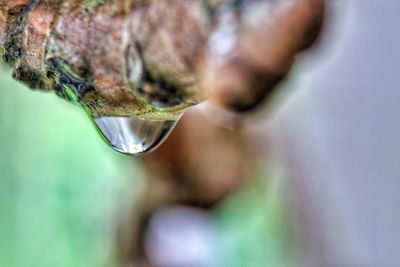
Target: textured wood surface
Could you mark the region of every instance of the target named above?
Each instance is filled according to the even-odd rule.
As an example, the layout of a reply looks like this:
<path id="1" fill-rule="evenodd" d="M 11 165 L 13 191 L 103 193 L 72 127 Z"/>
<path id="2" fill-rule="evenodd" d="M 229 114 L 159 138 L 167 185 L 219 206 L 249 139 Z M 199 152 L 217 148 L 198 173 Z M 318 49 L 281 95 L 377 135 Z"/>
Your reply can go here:
<path id="1" fill-rule="evenodd" d="M 310 45 L 315 39 L 322 23 L 323 11 L 323 0 L 282 0 L 278 1 L 256 0 L 238 1 L 162 0 L 122 1 L 108 0 L 100 1 L 56 0 L 52 1 L 26 0 L 7 1 L 0 0 L 0 54 L 5 62 L 14 68 L 14 77 L 33 88 L 53 90 L 67 99 L 66 87 L 71 88 L 76 99 L 91 109 L 95 116 L 106 115 L 159 117 L 163 114 L 173 114 L 208 97 L 212 98 L 225 107 L 243 111 L 253 108 L 269 94 L 274 86 L 286 76 L 297 53 Z"/>

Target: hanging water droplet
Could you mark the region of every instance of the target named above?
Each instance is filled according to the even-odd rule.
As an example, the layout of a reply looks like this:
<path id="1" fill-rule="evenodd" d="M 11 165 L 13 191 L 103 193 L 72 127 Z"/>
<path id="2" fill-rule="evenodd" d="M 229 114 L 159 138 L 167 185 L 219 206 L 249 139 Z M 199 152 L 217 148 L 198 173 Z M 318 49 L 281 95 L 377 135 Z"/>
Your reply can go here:
<path id="1" fill-rule="evenodd" d="M 101 102 L 104 106 L 105 102 L 97 100 L 93 102 L 84 102 L 82 98 L 89 93 L 95 94 L 96 88 L 85 79 L 76 74 L 70 66 L 64 59 L 55 57 L 48 60 L 49 67 L 48 72 L 49 79 L 54 76 L 56 80 L 55 89 L 58 95 L 67 100 L 81 106 L 89 116 L 94 125 L 108 145 L 117 151 L 126 154 L 134 155 L 151 152 L 159 146 L 168 136 L 176 125 L 178 119 L 176 115 L 184 111 L 171 110 L 163 109 L 172 105 L 177 106 L 182 102 L 176 88 L 162 79 L 155 80 L 148 75 L 144 75 L 144 65 L 140 60 L 140 56 L 137 51 L 129 65 L 127 72 L 132 84 L 137 85 L 141 83 L 145 80 L 147 85 L 151 90 L 158 93 L 153 99 L 144 99 L 143 96 L 137 95 L 133 92 L 138 103 L 133 104 L 137 111 L 143 109 L 142 116 L 154 117 L 163 119 L 145 119 L 137 117 L 103 115 L 106 113 L 96 101 Z M 171 94 L 171 100 L 167 97 Z M 153 112 L 158 114 L 148 114 Z"/>
<path id="2" fill-rule="evenodd" d="M 104 139 L 112 148 L 121 153 L 135 155 L 150 152 L 158 147 L 168 136 L 177 123 L 177 120 L 146 120 L 137 118 L 121 117 L 99 117 L 93 119 L 95 125 Z"/>

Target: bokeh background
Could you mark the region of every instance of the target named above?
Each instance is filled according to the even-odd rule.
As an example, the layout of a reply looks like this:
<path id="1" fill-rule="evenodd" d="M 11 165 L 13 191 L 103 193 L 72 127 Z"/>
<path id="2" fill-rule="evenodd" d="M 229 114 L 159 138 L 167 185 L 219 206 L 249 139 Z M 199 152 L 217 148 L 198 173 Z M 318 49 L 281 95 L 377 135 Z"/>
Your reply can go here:
<path id="1" fill-rule="evenodd" d="M 107 146 L 98 135 L 84 111 L 51 94 L 31 91 L 11 79 L 11 71 L 3 67 L 1 71 L 0 126 L 0 266 L 25 266 L 33 263 L 43 267 L 115 266 L 117 256 L 116 235 L 119 221 L 125 212 L 130 214 L 130 207 L 143 189 L 147 179 L 143 169 L 136 158 L 119 154 Z M 167 259 L 167 264 L 172 261 L 173 266 L 188 266 L 193 263 L 202 266 L 259 266 L 265 263 L 274 266 L 287 266 L 292 259 L 287 252 L 293 245 L 290 238 L 292 234 L 284 199 L 279 193 L 282 185 L 280 169 L 272 160 L 260 163 L 260 168 L 251 172 L 252 180 L 231 196 L 211 214 L 195 209 L 185 209 L 179 206 L 170 208 L 177 216 L 168 221 L 168 213 L 165 224 L 171 223 L 166 230 L 162 227 L 156 231 L 166 231 L 174 237 L 161 238 L 164 253 L 170 249 L 175 256 Z"/>
<path id="2" fill-rule="evenodd" d="M 400 135 L 399 104 L 400 20 L 398 14 L 400 3 L 394 0 L 338 0 L 329 2 L 328 18 L 322 38 L 313 50 L 301 57 L 289 80 L 282 85 L 271 106 L 253 118 L 251 130 L 263 135 L 258 144 L 266 153 L 260 160 L 250 179 L 210 213 L 181 206 L 170 207 L 155 217 L 154 246 L 160 245 L 164 254 L 155 254 L 155 261 L 166 266 L 224 266 L 388 267 L 399 266 L 398 250 L 400 243 L 400 197 L 398 193 L 400 173 L 400 147 L 397 139 Z M 11 79 L 10 69 L 0 67 L 0 266 L 19 267 L 30 265 L 60 267 L 114 266 L 117 253 L 116 236 L 119 221 L 128 211 L 145 187 L 148 180 L 140 160 L 115 153 L 103 143 L 82 110 L 49 94 L 31 91 Z"/>

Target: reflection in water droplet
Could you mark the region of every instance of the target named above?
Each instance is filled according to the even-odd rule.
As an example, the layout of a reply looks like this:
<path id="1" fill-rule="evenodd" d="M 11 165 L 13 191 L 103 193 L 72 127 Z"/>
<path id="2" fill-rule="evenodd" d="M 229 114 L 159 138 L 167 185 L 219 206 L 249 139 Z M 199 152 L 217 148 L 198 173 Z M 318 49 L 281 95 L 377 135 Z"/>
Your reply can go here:
<path id="1" fill-rule="evenodd" d="M 115 150 L 122 153 L 133 155 L 150 152 L 157 148 L 168 136 L 176 124 L 177 121 L 175 109 L 175 116 L 171 115 L 172 118 L 166 119 L 168 111 L 164 114 L 160 109 L 167 107 L 171 103 L 177 106 L 182 102 L 181 97 L 177 92 L 177 88 L 169 84 L 163 79 L 155 79 L 144 73 L 144 66 L 139 53 L 140 49 L 138 47 L 135 51 L 131 49 L 132 56 L 128 70 L 129 80 L 135 84 L 143 83 L 142 79 L 146 78 L 146 82 L 152 89 L 160 91 L 157 100 L 164 102 L 157 105 L 159 113 L 163 114 L 163 120 L 154 120 L 129 117 L 108 116 L 96 117 L 99 112 L 99 107 L 96 102 L 91 102 L 87 103 L 83 102 L 85 95 L 96 90 L 94 86 L 74 72 L 72 67 L 64 59 L 56 57 L 50 58 L 47 62 L 49 66 L 47 75 L 50 80 L 52 78 L 56 80 L 55 89 L 58 95 L 69 101 L 81 106 L 90 118 L 105 141 Z M 153 103 L 153 110 L 156 102 L 154 99 L 149 99 L 149 105 Z M 170 98 L 174 101 L 169 103 Z M 137 96 L 139 100 L 143 97 Z M 139 108 L 144 108 L 139 105 Z M 173 96 L 169 98 L 169 95 Z"/>
<path id="2" fill-rule="evenodd" d="M 107 143 L 115 150 L 122 153 L 127 154 L 135 155 L 150 152 L 158 147 L 168 136 L 175 126 L 177 121 L 169 120 L 165 121 L 157 120 L 147 120 L 135 118 L 123 117 L 101 117 L 93 119 L 95 124 Z"/>

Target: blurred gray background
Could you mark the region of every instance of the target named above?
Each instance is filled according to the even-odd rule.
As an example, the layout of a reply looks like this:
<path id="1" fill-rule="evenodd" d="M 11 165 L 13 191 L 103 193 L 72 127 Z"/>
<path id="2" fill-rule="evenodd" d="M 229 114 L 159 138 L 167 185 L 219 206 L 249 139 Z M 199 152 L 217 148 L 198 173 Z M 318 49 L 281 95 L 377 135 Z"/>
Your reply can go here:
<path id="1" fill-rule="evenodd" d="M 329 2 L 329 11 L 324 36 L 311 55 L 306 55 L 296 68 L 294 82 L 289 85 L 291 92 L 286 95 L 273 121 L 269 125 L 287 152 L 284 157 L 292 172 L 290 184 L 296 194 L 294 203 L 301 202 L 298 206 L 308 244 L 308 256 L 304 257 L 305 266 L 388 267 L 400 266 L 399 252 L 400 248 L 400 153 L 399 87 L 400 81 L 400 1 L 392 0 L 341 0 Z"/>

